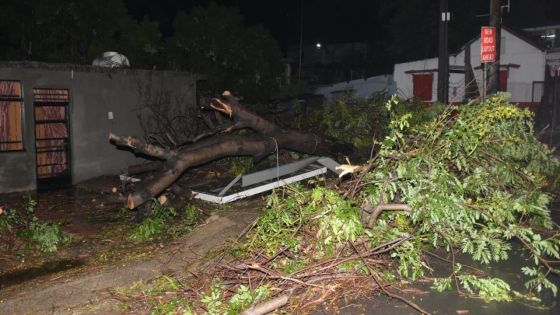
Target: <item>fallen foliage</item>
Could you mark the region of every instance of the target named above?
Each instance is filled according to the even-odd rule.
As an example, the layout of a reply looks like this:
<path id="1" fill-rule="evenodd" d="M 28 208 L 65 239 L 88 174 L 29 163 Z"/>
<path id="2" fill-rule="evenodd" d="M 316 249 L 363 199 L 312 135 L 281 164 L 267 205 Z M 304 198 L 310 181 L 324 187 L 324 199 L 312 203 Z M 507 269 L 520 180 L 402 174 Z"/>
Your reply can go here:
<path id="1" fill-rule="evenodd" d="M 151 212 L 152 216 L 137 224 L 133 228 L 128 238 L 130 240 L 138 243 L 158 239 L 168 238 L 182 234 L 193 229 L 196 224 L 200 221 L 200 210 L 192 205 L 186 206 L 178 211 L 173 207 L 161 203 L 162 197 L 157 200 L 153 200 Z M 175 220 L 179 222 L 177 224 L 173 224 Z"/>
<path id="2" fill-rule="evenodd" d="M 3 210 L 0 206 L 0 237 L 0 249 L 4 250 L 27 249 L 36 249 L 41 252 L 53 252 L 57 251 L 59 247 L 70 242 L 70 236 L 62 232 L 60 224 L 56 223 L 40 221 L 35 215 L 35 208 L 38 203 L 29 196 L 26 198 L 26 205 L 24 210 L 9 209 Z"/>
<path id="3" fill-rule="evenodd" d="M 134 308 L 149 308 L 155 313 L 168 312 L 222 314 L 258 314 L 281 307 L 290 312 L 305 312 L 320 305 L 336 304 L 341 296 L 358 296 L 378 292 L 403 301 L 421 313 L 427 312 L 398 293 L 402 284 L 422 278 L 431 272 L 426 259 L 436 250 L 448 251 L 452 272 L 448 277 L 435 279 L 433 288 L 441 291 L 454 288 L 462 294 L 486 300 L 509 301 L 516 299 L 536 300 L 542 290 L 558 291 L 548 277 L 558 274 L 560 240 L 559 227 L 551 219 L 548 205 L 556 188 L 552 186 L 559 174 L 559 160 L 533 136 L 532 113 L 507 103 L 507 95 L 498 95 L 484 101 L 447 107 L 427 123 L 410 123 L 415 119 L 412 113 L 394 111 L 399 102 L 395 97 L 386 104 L 391 117 L 388 135 L 378 145 L 378 153 L 349 180 L 327 187 L 318 181 L 310 191 L 296 185 L 270 194 L 265 212 L 211 268 L 195 271 L 188 285 L 171 280 L 176 286 L 171 292 L 148 299 L 136 299 Z M 532 258 L 520 271 L 527 277 L 526 292 L 516 292 L 502 279 L 471 272 L 472 268 L 457 263 L 455 257 L 459 254 L 469 255 L 475 262 L 485 264 L 508 259 L 514 241 L 521 244 Z"/>
<path id="4" fill-rule="evenodd" d="M 311 131 L 326 135 L 345 142 L 352 145 L 357 149 L 363 149 L 369 152 L 375 140 L 384 137 L 387 133 L 389 118 L 388 111 L 384 105 L 388 99 L 387 93 L 381 92 L 375 94 L 368 98 L 361 98 L 353 97 L 350 93 L 339 98 L 332 103 L 321 109 L 317 109 L 306 115 L 299 116 L 293 123 L 294 127 L 301 130 Z M 412 105 L 412 103 L 407 103 L 407 105 Z"/>

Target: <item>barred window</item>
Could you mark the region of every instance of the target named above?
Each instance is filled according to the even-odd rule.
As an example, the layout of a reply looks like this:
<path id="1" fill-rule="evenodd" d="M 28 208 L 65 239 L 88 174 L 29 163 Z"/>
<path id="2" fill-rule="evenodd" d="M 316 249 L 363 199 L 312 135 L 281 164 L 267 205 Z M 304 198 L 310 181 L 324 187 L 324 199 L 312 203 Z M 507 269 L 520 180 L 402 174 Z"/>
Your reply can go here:
<path id="1" fill-rule="evenodd" d="M 0 152 L 20 151 L 24 149 L 23 141 L 22 122 L 22 114 L 23 100 L 21 82 L 17 81 L 0 80 Z"/>

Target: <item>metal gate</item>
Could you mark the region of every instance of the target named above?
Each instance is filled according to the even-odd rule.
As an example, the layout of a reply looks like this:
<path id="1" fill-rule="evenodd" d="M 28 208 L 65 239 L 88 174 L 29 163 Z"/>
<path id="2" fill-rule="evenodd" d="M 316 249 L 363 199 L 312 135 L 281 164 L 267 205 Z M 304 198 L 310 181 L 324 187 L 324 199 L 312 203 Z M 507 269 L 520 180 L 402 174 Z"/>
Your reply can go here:
<path id="1" fill-rule="evenodd" d="M 539 132 L 541 141 L 545 142 L 550 146 L 560 146 L 560 78 L 556 72 L 551 72 L 549 66 L 547 66 L 544 85 L 543 87 L 542 100 L 538 108 L 535 123 L 536 130 Z"/>
<path id="2" fill-rule="evenodd" d="M 68 186 L 72 183 L 70 163 L 69 122 L 69 89 L 33 88 L 34 100 L 35 132 L 37 190 L 46 190 L 60 188 Z"/>
<path id="3" fill-rule="evenodd" d="M 532 94 L 531 101 L 533 105 L 534 108 L 538 108 L 538 106 L 542 100 L 544 93 L 545 82 L 543 81 L 533 81 L 532 86 Z"/>

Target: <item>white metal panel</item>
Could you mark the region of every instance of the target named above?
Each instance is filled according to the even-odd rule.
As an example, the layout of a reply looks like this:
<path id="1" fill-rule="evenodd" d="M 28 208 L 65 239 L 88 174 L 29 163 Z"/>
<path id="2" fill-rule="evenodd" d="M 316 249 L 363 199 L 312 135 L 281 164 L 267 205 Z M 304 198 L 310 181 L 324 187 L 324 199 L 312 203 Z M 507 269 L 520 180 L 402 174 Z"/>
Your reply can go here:
<path id="1" fill-rule="evenodd" d="M 231 202 L 237 200 L 258 194 L 264 192 L 296 182 L 323 174 L 327 172 L 327 167 L 322 168 L 318 169 L 277 181 L 264 185 L 253 188 L 233 194 L 225 196 L 219 196 L 211 195 L 206 193 L 193 191 L 194 198 L 220 204 Z"/>
<path id="2" fill-rule="evenodd" d="M 234 185 L 242 178 L 242 174 L 240 174 L 234 178 L 230 183 L 219 192 L 218 196 L 222 196 Z"/>
<path id="3" fill-rule="evenodd" d="M 244 175 L 241 177 L 243 187 L 251 186 L 251 185 L 268 180 L 281 177 L 288 174 L 296 172 L 306 167 L 312 163 L 319 159 L 319 157 L 312 157 L 306 159 L 286 164 L 256 172 Z"/>

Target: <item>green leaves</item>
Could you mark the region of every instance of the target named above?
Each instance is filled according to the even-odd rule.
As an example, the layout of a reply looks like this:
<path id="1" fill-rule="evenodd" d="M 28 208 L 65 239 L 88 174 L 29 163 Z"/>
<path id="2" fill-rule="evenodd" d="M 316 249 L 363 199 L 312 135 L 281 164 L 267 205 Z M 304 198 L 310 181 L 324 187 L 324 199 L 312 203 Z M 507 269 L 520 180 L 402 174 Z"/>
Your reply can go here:
<path id="1" fill-rule="evenodd" d="M 294 124 L 297 128 L 316 131 L 344 142 L 353 145 L 354 148 L 366 150 L 368 157 L 375 139 L 381 138 L 388 132 L 389 115 L 384 105 L 387 99 L 387 94 L 383 92 L 375 94 L 367 98 L 361 98 L 353 97 L 349 91 L 346 95 L 338 99 L 323 109 L 313 112 L 308 115 L 302 115 Z"/>
<path id="2" fill-rule="evenodd" d="M 170 206 L 166 206 L 162 204 L 156 199 L 154 199 L 152 204 L 151 215 L 132 229 L 129 239 L 135 242 L 142 242 L 159 238 L 163 238 L 181 234 L 192 229 L 193 226 L 198 222 L 200 213 L 198 209 L 192 205 L 186 205 L 183 212 L 180 217 L 181 221 L 177 223 L 173 220 L 178 217 L 176 209 Z"/>
<path id="3" fill-rule="evenodd" d="M 129 238 L 131 240 L 135 242 L 142 242 L 153 239 L 153 238 L 161 235 L 166 227 L 165 220 L 161 218 L 153 217 L 155 218 L 149 217 L 141 223 L 134 228 Z"/>
<path id="4" fill-rule="evenodd" d="M 14 235 L 28 242 L 25 246 L 35 248 L 42 252 L 53 252 L 57 251 L 59 247 L 68 243 L 71 241 L 71 237 L 63 233 L 59 223 L 44 222 L 35 216 L 35 209 L 38 203 L 28 195 L 26 199 L 25 210 L 23 213 L 13 209 L 8 209 L 0 214 L 0 233 L 6 233 Z"/>
<path id="5" fill-rule="evenodd" d="M 431 288 L 439 292 L 441 292 L 452 289 L 454 281 L 455 279 L 460 286 L 460 289 L 465 291 L 469 296 L 483 299 L 487 302 L 494 301 L 501 301 L 508 302 L 512 301 L 514 297 L 524 297 L 517 292 L 512 290 L 510 286 L 506 282 L 499 278 L 491 277 L 479 277 L 472 275 L 460 273 L 460 269 L 456 271 L 458 273 L 445 278 L 435 278 Z"/>
<path id="6" fill-rule="evenodd" d="M 399 246 L 391 256 L 398 259 L 398 263 L 397 270 L 402 277 L 411 279 L 415 280 L 423 276 L 428 267 L 423 260 L 421 256 L 422 252 L 421 248 L 423 247 L 418 242 L 406 241 Z"/>
<path id="7" fill-rule="evenodd" d="M 363 227 L 359 217 L 359 209 L 353 207 L 342 199 L 339 197 L 333 203 L 332 199 L 325 207 L 330 210 L 324 214 L 320 219 L 319 227 L 317 236 L 321 238 L 324 246 L 339 246 L 348 241 L 355 242 L 362 232 Z"/>
<path id="8" fill-rule="evenodd" d="M 544 289 L 550 289 L 555 297 L 558 291 L 557 286 L 548 279 L 547 279 L 542 267 L 522 267 L 522 273 L 528 276 L 535 277 L 524 283 L 526 288 L 530 290 L 534 290 L 540 293 Z"/>
<path id="9" fill-rule="evenodd" d="M 321 248 L 333 249 L 348 241 L 356 241 L 363 231 L 359 216 L 359 209 L 354 206 L 333 190 L 317 187 L 310 191 L 301 191 L 296 185 L 283 192 L 285 199 L 280 200 L 275 192 L 268 197 L 268 207 L 263 215 L 258 221 L 250 236 L 248 248 L 265 248 L 267 254 L 273 254 L 281 248 L 286 246 L 293 250 L 299 250 L 299 241 L 298 230 L 305 226 L 311 225 L 316 226 L 318 239 L 316 245 Z"/>
<path id="10" fill-rule="evenodd" d="M 506 260 L 508 257 L 508 253 L 511 249 L 511 245 L 502 239 L 503 233 L 500 229 L 493 229 L 489 228 L 487 229 L 483 229 L 479 231 L 475 230 L 467 237 L 463 238 L 461 241 L 461 252 L 471 254 L 473 259 L 488 265 L 492 261 L 498 262 L 496 261 Z"/>
<path id="11" fill-rule="evenodd" d="M 473 102 L 462 106 L 433 110 L 430 115 L 422 114 L 420 109 L 401 104 L 395 97 L 386 104 L 393 121 L 376 157 L 370 161 L 369 171 L 350 187 L 363 187 L 355 196 L 316 186 L 311 192 L 289 187 L 282 195 L 275 193 L 268 198 L 268 208 L 248 237 L 249 243 L 245 248 L 249 254 L 260 248 L 269 257 L 288 247 L 290 255 L 277 261 L 277 267 L 288 273 L 314 262 L 354 254 L 354 244 L 371 248 L 398 239 L 407 239 L 387 253 L 392 260 L 391 269 L 374 270 L 377 274 L 390 273 L 384 278 L 418 279 L 431 270 L 425 261 L 424 252 L 442 249 L 458 257 L 458 251 L 483 265 L 508 259 L 512 250 L 512 240 L 519 240 L 532 257 L 522 272 L 530 278 L 525 285 L 531 290 L 551 290 L 555 295 L 557 290 L 546 276 L 559 271 L 547 264 L 547 259 L 560 260 L 560 236 L 553 228 L 548 207 L 551 198 L 547 179 L 560 171 L 560 164 L 531 132 L 532 114 L 508 104 L 503 94 L 481 103 Z M 440 291 L 451 289 L 455 286 L 470 295 L 489 301 L 511 301 L 515 298 L 530 298 L 511 289 L 510 285 L 501 279 L 470 274 L 456 263 L 452 276 L 435 280 L 433 288 Z M 365 202 L 374 208 L 381 204 L 402 203 L 411 206 L 412 212 L 382 211 L 372 229 L 363 228 L 360 218 L 360 208 Z M 369 272 L 361 260 L 351 260 L 337 267 L 341 270 L 352 272 Z M 347 104 L 339 103 L 336 112 L 344 116 Z M 344 128 L 346 124 L 336 124 L 333 118 L 331 128 Z"/>
<path id="12" fill-rule="evenodd" d="M 498 278 L 494 278 L 490 277 L 486 278 L 480 278 L 473 275 L 460 275 L 458 277 L 461 285 L 468 293 L 472 295 L 476 295 L 486 301 L 512 301 L 511 287 L 504 281 Z"/>
<path id="13" fill-rule="evenodd" d="M 54 223 L 50 223 L 40 222 L 38 220 L 34 220 L 30 225 L 28 229 L 23 232 L 24 236 L 34 242 L 39 250 L 43 252 L 53 252 L 57 251 L 59 246 L 66 244 L 71 240 L 69 236 L 65 235 L 60 228 L 60 225 Z"/>
<path id="14" fill-rule="evenodd" d="M 252 290 L 248 287 L 244 285 L 239 285 L 236 291 L 228 300 L 224 297 L 226 292 L 225 287 L 219 281 L 215 280 L 212 284 L 210 291 L 202 296 L 200 302 L 205 305 L 206 314 L 225 314 L 236 315 L 247 309 L 252 305 L 260 303 L 267 300 L 271 294 L 271 287 L 267 285 L 259 285 Z"/>
<path id="15" fill-rule="evenodd" d="M 270 287 L 266 285 L 261 285 L 251 291 L 248 287 L 244 285 L 240 285 L 238 288 L 236 293 L 230 298 L 229 303 L 227 314 L 238 314 L 252 305 L 250 304 L 258 303 L 264 301 L 269 298 L 270 294 Z"/>
<path id="16" fill-rule="evenodd" d="M 396 112 L 400 102 L 393 98 L 386 104 L 393 118 L 389 134 L 382 143 L 379 155 L 372 163 L 370 172 L 365 180 L 370 184 L 363 191 L 364 197 L 378 203 L 405 202 L 413 207 L 411 217 L 414 228 L 413 233 L 424 240 L 424 244 L 416 244 L 413 248 L 446 246 L 448 251 L 457 246 L 476 261 L 488 263 L 507 259 L 511 246 L 509 242 L 512 238 L 522 239 L 533 256 L 535 265 L 542 265 L 541 257 L 559 257 L 559 235 L 551 234 L 547 239 L 532 229 L 536 227 L 550 230 L 553 226 L 547 208 L 551 198 L 546 192 L 549 177 L 559 173 L 560 163 L 532 134 L 532 113 L 507 103 L 507 95 L 500 94 L 486 100 L 481 104 L 475 102 L 447 109 L 427 123 L 411 124 L 415 115 L 403 110 Z M 509 300 L 505 292 L 510 288 L 498 280 L 480 280 L 465 276 L 462 280 L 464 287 L 479 290 L 478 294 L 488 299 Z M 399 272 L 407 278 L 415 275 L 408 270 L 422 269 L 420 262 L 400 257 L 415 256 L 413 251 L 409 256 L 393 254 L 399 258 Z M 440 282 L 435 286 L 439 289 L 448 288 L 448 282 Z M 530 285 L 545 288 L 542 279 Z M 392 214 L 382 213 L 380 222 Z M 402 246 L 397 252 L 402 250 L 407 246 Z M 553 288 L 551 283 L 547 288 Z"/>

